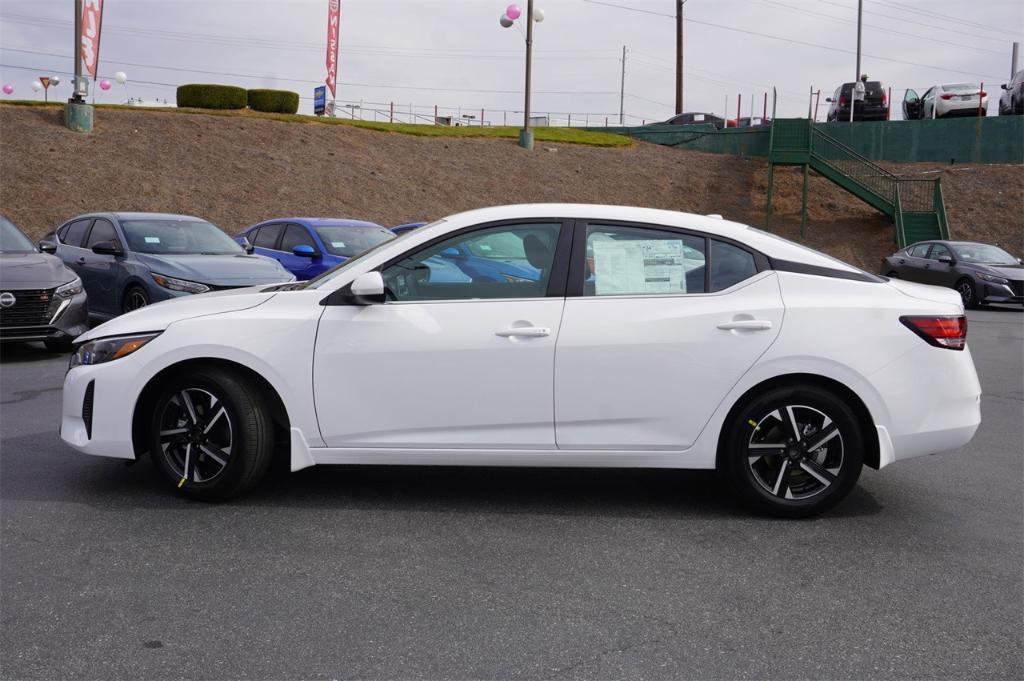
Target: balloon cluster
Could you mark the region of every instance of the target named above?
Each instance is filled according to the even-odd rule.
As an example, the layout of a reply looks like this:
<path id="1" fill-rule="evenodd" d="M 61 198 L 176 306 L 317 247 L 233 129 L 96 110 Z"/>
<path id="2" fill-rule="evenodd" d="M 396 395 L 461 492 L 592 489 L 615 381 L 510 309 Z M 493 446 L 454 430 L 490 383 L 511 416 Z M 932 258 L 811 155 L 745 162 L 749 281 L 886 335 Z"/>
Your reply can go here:
<path id="1" fill-rule="evenodd" d="M 515 21 L 521 17 L 523 13 L 519 6 L 515 4 L 510 4 L 505 10 L 504 14 L 500 17 L 499 22 L 502 27 L 507 28 L 513 26 Z M 534 8 L 532 17 L 533 21 L 538 23 L 543 21 L 545 17 L 544 11 L 539 8 Z"/>

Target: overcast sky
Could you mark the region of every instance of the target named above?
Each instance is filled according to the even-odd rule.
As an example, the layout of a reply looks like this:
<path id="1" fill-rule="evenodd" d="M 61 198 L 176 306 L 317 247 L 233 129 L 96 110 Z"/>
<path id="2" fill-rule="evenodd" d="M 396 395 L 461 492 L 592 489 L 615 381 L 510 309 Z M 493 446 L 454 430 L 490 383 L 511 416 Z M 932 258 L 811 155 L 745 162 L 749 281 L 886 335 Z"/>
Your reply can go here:
<path id="1" fill-rule="evenodd" d="M 515 112 L 522 110 L 524 39 L 518 28 L 502 29 L 497 21 L 508 3 L 496 0 L 341 0 L 341 41 L 338 101 L 362 103 L 364 117 L 383 119 L 391 101 L 398 111 L 432 116 L 435 104 L 445 113 L 481 114 L 491 123 L 520 123 Z M 126 71 L 130 96 L 173 101 L 176 84 L 203 82 L 292 89 L 304 97 L 300 111 L 312 111 L 312 90 L 324 77 L 327 0 L 106 0 L 100 59 L 101 78 Z M 779 88 L 779 116 L 807 115 L 809 88 L 822 88 L 820 118 L 825 116 L 825 97 L 855 74 L 856 0 L 687 0 L 685 36 L 685 110 L 722 113 L 728 96 L 730 118 L 736 114 L 736 94 L 743 94 L 743 113 L 761 115 L 764 93 Z M 622 45 L 627 47 L 625 97 L 626 123 L 667 119 L 674 111 L 674 2 L 670 0 L 606 0 L 641 12 L 580 0 L 535 0 L 547 17 L 535 30 L 534 112 L 573 113 L 573 122 L 587 117 L 591 124 L 615 123 L 618 117 Z M 905 88 L 922 90 L 935 83 L 984 81 L 993 115 L 1002 83 L 1009 79 L 1012 40 L 1024 40 L 1024 3 L 1019 0 L 865 0 L 862 72 L 893 88 L 894 117 Z M 1 0 L 0 9 L 0 81 L 15 86 L 14 98 L 41 98 L 29 86 L 38 75 L 71 73 L 73 0 Z M 117 85 L 106 94 L 97 90 L 97 102 L 125 101 L 125 90 Z M 70 92 L 67 78 L 50 97 L 65 100 Z"/>

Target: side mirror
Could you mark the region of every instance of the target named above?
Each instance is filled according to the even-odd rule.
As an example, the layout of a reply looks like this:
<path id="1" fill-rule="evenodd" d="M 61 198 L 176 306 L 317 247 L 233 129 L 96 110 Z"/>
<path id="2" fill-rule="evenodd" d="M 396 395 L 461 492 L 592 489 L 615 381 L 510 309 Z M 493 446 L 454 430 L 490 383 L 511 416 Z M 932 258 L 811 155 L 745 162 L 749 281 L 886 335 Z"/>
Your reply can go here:
<path id="1" fill-rule="evenodd" d="M 300 257 L 314 258 L 318 256 L 318 254 L 312 246 L 305 244 L 298 245 L 293 248 L 293 254 Z"/>
<path id="2" fill-rule="evenodd" d="M 386 299 L 383 279 L 381 273 L 377 271 L 372 271 L 361 274 L 349 285 L 335 291 L 321 301 L 320 305 L 353 305 L 366 306 L 384 303 Z"/>
<path id="3" fill-rule="evenodd" d="M 57 250 L 57 246 L 55 243 L 47 241 L 40 241 L 37 245 L 40 252 L 48 254 L 55 254 Z"/>
<path id="4" fill-rule="evenodd" d="M 246 253 L 250 255 L 254 253 L 254 248 L 253 244 L 249 241 L 247 237 L 241 236 L 240 244 Z"/>
<path id="5" fill-rule="evenodd" d="M 949 256 L 940 256 L 938 259 L 939 262 L 949 265 L 953 265 L 955 262 L 953 258 Z"/>
<path id="6" fill-rule="evenodd" d="M 827 103 L 831 103 L 833 102 L 833 98 L 831 97 L 827 97 L 826 100 Z"/>
<path id="7" fill-rule="evenodd" d="M 91 249 L 94 253 L 99 254 L 117 256 L 123 254 L 123 251 L 119 245 L 114 241 L 103 241 L 95 244 Z"/>
<path id="8" fill-rule="evenodd" d="M 1008 90 L 1009 88 L 1008 84 L 1003 84 L 999 87 L 1004 90 Z"/>
<path id="9" fill-rule="evenodd" d="M 451 259 L 460 258 L 461 254 L 459 250 L 453 247 L 449 247 L 441 251 L 439 254 L 443 257 Z"/>

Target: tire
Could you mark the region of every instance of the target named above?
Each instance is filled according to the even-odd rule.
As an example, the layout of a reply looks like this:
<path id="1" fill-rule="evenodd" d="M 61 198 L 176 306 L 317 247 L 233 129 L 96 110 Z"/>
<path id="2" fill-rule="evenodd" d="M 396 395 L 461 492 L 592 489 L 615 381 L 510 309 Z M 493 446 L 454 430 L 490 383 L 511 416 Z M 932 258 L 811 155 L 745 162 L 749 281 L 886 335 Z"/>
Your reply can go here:
<path id="1" fill-rule="evenodd" d="M 271 461 L 274 447 L 274 428 L 267 405 L 260 391 L 243 378 L 230 371 L 214 367 L 197 369 L 173 378 L 163 386 L 154 405 L 148 436 L 151 458 L 164 479 L 182 495 L 204 501 L 222 501 L 239 495 L 251 489 L 262 479 Z"/>
<path id="2" fill-rule="evenodd" d="M 892 271 L 890 271 L 886 276 L 892 279 L 897 279 L 900 277 L 899 276 L 898 272 Z"/>
<path id="3" fill-rule="evenodd" d="M 63 338 L 61 339 L 50 339 L 43 341 L 47 351 L 54 353 L 63 353 L 70 352 L 73 348 L 73 338 Z"/>
<path id="4" fill-rule="evenodd" d="M 126 288 L 122 301 L 122 312 L 127 313 L 146 306 L 150 304 L 150 300 L 147 291 L 141 286 L 137 285 L 133 285 Z"/>
<path id="5" fill-rule="evenodd" d="M 955 288 L 960 295 L 965 309 L 972 309 L 978 307 L 978 298 L 973 283 L 968 279 L 964 278 L 957 281 Z"/>
<path id="6" fill-rule="evenodd" d="M 759 512 L 779 517 L 804 518 L 817 515 L 833 507 L 847 496 L 858 480 L 863 463 L 865 435 L 852 408 L 834 393 L 810 383 L 772 388 L 747 400 L 736 409 L 723 434 L 719 465 L 738 498 L 747 506 Z"/>

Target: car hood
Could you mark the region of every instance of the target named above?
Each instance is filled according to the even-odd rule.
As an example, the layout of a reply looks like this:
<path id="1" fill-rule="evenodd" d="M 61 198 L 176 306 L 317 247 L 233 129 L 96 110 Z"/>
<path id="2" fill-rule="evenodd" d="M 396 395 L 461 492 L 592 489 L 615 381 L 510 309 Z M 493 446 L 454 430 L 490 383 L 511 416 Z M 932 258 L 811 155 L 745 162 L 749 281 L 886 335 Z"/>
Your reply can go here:
<path id="1" fill-rule="evenodd" d="M 276 295 L 276 291 L 267 291 L 267 286 L 255 286 L 174 298 L 147 306 L 115 318 L 94 328 L 77 338 L 76 343 L 98 338 L 147 332 L 162 331 L 175 322 L 198 317 L 227 313 L 256 307 Z"/>
<path id="2" fill-rule="evenodd" d="M 75 274 L 65 266 L 60 259 L 52 255 L 40 253 L 0 253 L 0 289 L 8 290 L 52 288 L 71 281 L 75 278 Z"/>
<path id="3" fill-rule="evenodd" d="M 983 269 L 996 275 L 1012 280 L 1024 280 L 1024 266 L 1018 265 L 1008 265 L 1004 266 L 988 265 L 984 265 Z"/>
<path id="4" fill-rule="evenodd" d="M 945 303 L 962 306 L 962 299 L 959 293 L 953 289 L 942 287 L 915 283 L 897 279 L 890 279 L 888 283 L 901 292 L 911 297 L 939 303 Z"/>
<path id="5" fill-rule="evenodd" d="M 294 280 L 294 276 L 286 270 L 276 260 L 257 255 L 161 255 L 141 253 L 133 254 L 154 273 L 215 286 L 239 286 L 280 283 Z"/>

